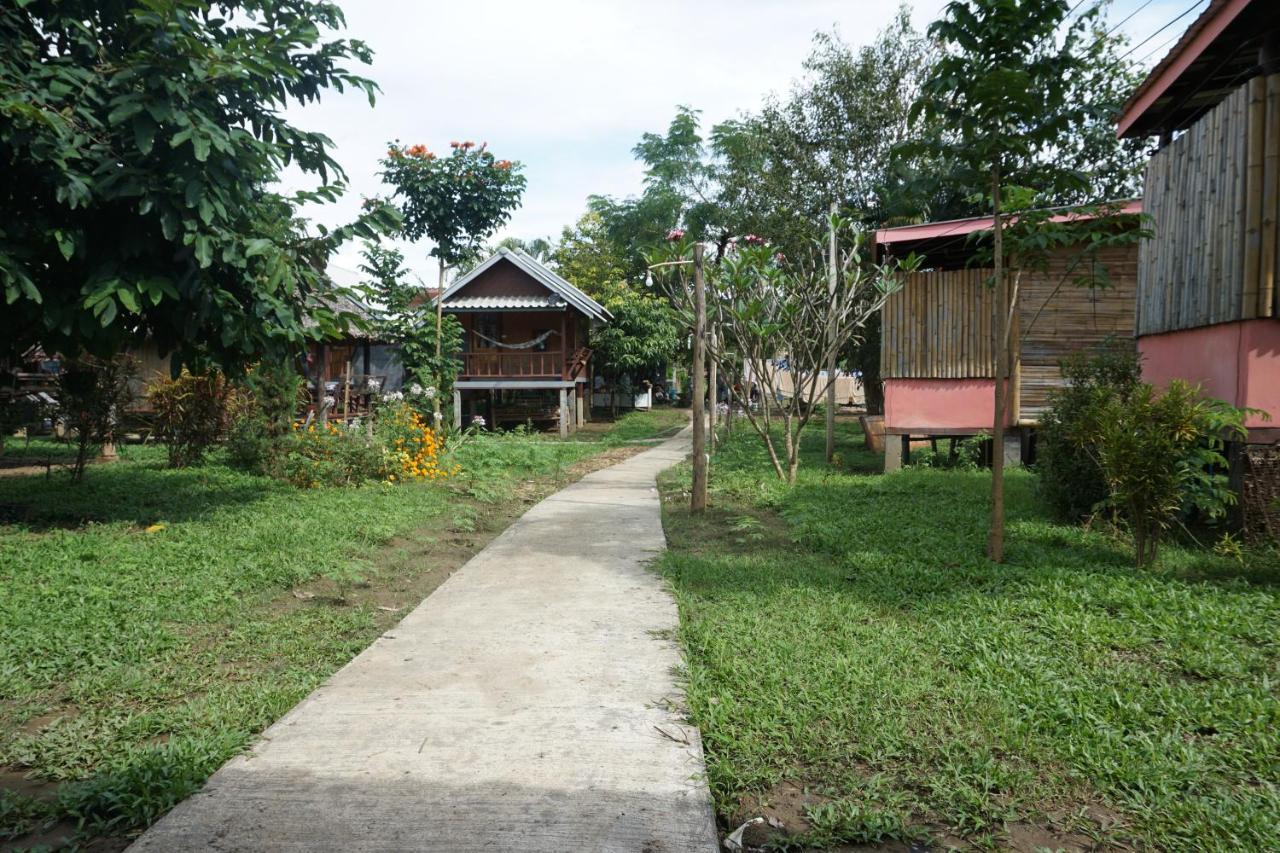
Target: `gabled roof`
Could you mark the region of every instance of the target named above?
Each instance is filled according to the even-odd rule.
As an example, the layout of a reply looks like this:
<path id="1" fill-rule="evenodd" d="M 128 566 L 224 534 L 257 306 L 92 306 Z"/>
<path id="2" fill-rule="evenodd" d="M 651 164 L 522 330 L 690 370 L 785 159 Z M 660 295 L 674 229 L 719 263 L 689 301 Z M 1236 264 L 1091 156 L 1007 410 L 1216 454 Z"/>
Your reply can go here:
<path id="1" fill-rule="evenodd" d="M 563 307 L 566 303 L 594 320 L 605 322 L 613 317 L 607 310 L 569 282 L 524 252 L 504 247 L 472 270 L 455 281 L 445 291 L 442 298 L 445 308 Z M 488 270 L 502 261 L 508 261 L 547 289 L 550 293 L 545 305 L 524 304 L 531 297 L 475 297 L 457 296 L 461 290 Z M 513 300 L 519 301 L 523 304 L 496 304 Z"/>
<path id="2" fill-rule="evenodd" d="M 1211 0 L 1208 6 L 1190 25 L 1167 55 L 1155 66 L 1126 103 L 1117 121 L 1117 134 L 1122 137 L 1140 137 L 1171 132 L 1188 127 L 1248 79 L 1260 72 L 1259 49 L 1268 37 L 1275 38 L 1277 16 L 1276 0 Z"/>

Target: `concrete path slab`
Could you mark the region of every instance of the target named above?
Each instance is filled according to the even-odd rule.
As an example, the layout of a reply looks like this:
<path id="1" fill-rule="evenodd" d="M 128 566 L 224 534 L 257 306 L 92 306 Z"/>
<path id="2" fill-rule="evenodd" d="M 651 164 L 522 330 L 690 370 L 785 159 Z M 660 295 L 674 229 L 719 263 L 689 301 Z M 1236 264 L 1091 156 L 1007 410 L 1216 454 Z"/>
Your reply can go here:
<path id="1" fill-rule="evenodd" d="M 676 605 L 662 582 L 646 565 L 664 546 L 655 476 L 689 452 L 687 433 L 584 479 L 534 506 L 405 618 L 268 730 L 252 751 L 225 764 L 199 793 L 177 807 L 129 848 L 137 853 L 193 851 L 616 851 L 628 853 L 713 853 L 717 844 L 699 733 L 680 721 Z"/>

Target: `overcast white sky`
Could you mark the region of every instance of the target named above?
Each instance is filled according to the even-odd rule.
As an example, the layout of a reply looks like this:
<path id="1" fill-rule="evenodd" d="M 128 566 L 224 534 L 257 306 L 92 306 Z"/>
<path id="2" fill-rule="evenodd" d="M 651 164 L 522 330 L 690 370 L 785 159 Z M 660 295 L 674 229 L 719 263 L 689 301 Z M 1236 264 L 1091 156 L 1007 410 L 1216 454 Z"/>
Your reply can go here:
<path id="1" fill-rule="evenodd" d="M 497 156 L 524 162 L 528 183 L 522 207 L 498 236 L 556 237 L 583 212 L 589 194 L 624 196 L 640 192 L 642 174 L 630 151 L 643 132 L 664 130 L 679 103 L 702 110 L 707 124 L 756 108 L 768 93 L 785 91 L 799 74 L 815 31 L 835 29 L 854 46 L 871 40 L 897 9 L 894 0 L 510 0 L 344 0 L 349 37 L 365 40 L 376 54 L 366 72 L 383 89 L 372 109 L 360 93 L 327 94 L 321 103 L 289 111 L 297 125 L 327 134 L 336 144 L 336 157 L 348 173 L 350 188 L 343 202 L 310 211 L 315 220 L 330 225 L 352 221 L 364 196 L 386 193 L 376 174 L 377 161 L 392 138 L 446 150 L 450 139 L 487 141 Z M 1136 44 L 1191 7 L 1194 0 L 1116 0 L 1109 18 L 1115 23 L 1135 12 L 1122 26 Z M 347 245 L 330 269 L 337 281 L 355 284 L 359 245 Z M 1196 9 L 1134 51 L 1139 58 L 1181 33 L 1208 0 L 1201 0 Z M 425 244 L 404 247 L 409 266 L 430 283 L 436 278 Z M 913 0 L 914 22 L 921 29 L 937 16 L 945 0 Z M 288 177 L 287 188 L 302 186 L 295 175 Z"/>

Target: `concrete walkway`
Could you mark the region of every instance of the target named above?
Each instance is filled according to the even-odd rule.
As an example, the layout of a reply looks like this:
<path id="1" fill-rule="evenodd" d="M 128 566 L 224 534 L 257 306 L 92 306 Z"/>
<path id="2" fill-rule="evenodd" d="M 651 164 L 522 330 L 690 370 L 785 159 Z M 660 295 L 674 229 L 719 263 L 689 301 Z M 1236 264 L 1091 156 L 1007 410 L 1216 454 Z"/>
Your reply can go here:
<path id="1" fill-rule="evenodd" d="M 134 844 L 136 853 L 191 851 L 616 851 L 628 853 L 713 853 L 717 844 L 698 731 L 680 723 L 675 603 L 661 581 L 646 565 L 664 546 L 654 476 L 689 453 L 687 432 L 613 467 L 594 473 L 534 506 L 405 618 L 268 730 L 251 753 L 226 763 L 199 793 L 178 806 Z"/>

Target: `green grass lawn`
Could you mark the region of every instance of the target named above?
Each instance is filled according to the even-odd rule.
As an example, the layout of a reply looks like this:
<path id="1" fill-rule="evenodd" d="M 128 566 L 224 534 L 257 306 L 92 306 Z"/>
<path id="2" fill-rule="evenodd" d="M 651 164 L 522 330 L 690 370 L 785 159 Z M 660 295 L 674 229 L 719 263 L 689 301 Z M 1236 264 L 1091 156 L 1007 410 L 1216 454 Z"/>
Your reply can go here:
<path id="1" fill-rule="evenodd" d="M 783 818 L 789 835 L 773 833 L 776 848 L 923 840 L 939 845 L 1075 849 L 1097 844 L 1173 850 L 1276 850 L 1280 828 L 1280 554 L 1247 551 L 1243 562 L 1169 545 L 1155 570 L 1135 570 L 1125 541 L 1050 521 L 1037 497 L 1032 473 L 1010 474 L 1007 564 L 996 566 L 984 559 L 989 473 L 911 469 L 889 476 L 852 473 L 872 467 L 852 424 L 843 428 L 844 471 L 821 464 L 821 425 L 806 436 L 807 456 L 796 487 L 779 486 L 754 438 L 744 433 L 726 444 L 713 463 L 711 509 L 703 519 L 690 518 L 684 496 L 689 470 L 677 468 L 663 478 L 664 518 L 671 548 L 660 564 L 679 600 L 691 715 L 704 737 L 710 781 L 723 826 L 766 812 Z"/>
<path id="2" fill-rule="evenodd" d="M 146 826 L 201 785 L 210 773 L 403 615 L 377 609 L 377 596 L 360 590 L 401 591 L 397 606 L 412 607 L 402 574 L 431 572 L 430 557 L 444 547 L 460 560 L 479 545 L 472 534 L 493 532 L 538 497 L 575 475 L 574 464 L 640 437 L 668 430 L 687 414 L 666 412 L 623 417 L 590 443 L 532 435 L 481 436 L 459 451 L 465 473 L 453 481 L 306 490 L 231 469 L 217 460 L 189 470 L 166 470 L 162 448 L 125 446 L 119 463 L 90 466 L 82 486 L 69 484 L 65 473 L 0 476 L 0 839 L 20 836 L 46 820 L 83 821 L 89 834 L 121 834 Z M 54 788 L 37 782 L 73 782 Z"/>

